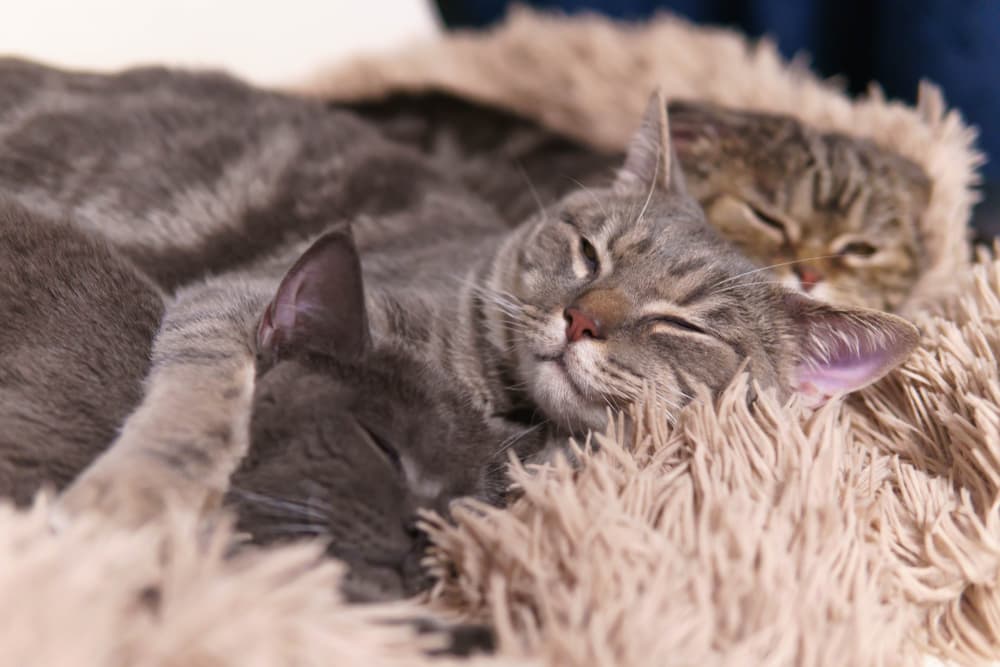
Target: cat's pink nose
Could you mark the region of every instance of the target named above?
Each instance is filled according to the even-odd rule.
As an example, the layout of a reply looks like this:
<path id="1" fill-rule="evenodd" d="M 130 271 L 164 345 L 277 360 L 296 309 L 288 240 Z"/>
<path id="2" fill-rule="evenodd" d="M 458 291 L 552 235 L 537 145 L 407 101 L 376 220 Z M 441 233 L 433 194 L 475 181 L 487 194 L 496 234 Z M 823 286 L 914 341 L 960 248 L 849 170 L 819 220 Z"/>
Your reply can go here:
<path id="1" fill-rule="evenodd" d="M 572 343 L 578 341 L 585 337 L 600 339 L 604 339 L 604 334 L 601 328 L 599 320 L 589 315 L 580 309 L 574 307 L 570 307 L 565 310 L 564 315 L 567 322 L 566 334 L 567 342 Z"/>
<path id="2" fill-rule="evenodd" d="M 795 267 L 795 272 L 798 277 L 803 289 L 807 292 L 810 292 L 818 283 L 822 281 L 823 277 L 820 273 L 808 267 L 800 267 Z"/>

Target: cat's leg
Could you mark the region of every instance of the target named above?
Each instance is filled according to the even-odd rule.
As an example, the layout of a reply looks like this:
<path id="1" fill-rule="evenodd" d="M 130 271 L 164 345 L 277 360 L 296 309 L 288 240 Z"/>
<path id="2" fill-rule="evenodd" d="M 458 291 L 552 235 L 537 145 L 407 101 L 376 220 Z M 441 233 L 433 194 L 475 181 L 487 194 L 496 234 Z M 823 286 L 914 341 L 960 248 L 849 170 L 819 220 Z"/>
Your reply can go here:
<path id="1" fill-rule="evenodd" d="M 266 282 L 219 278 L 181 291 L 170 305 L 153 346 L 153 362 L 142 403 L 128 418 L 112 446 L 77 478 L 57 502 L 55 522 L 92 510 L 133 526 L 160 513 L 166 504 L 199 510 L 216 501 L 225 490 L 228 477 L 246 451 L 255 372 L 255 327 L 274 287 Z"/>

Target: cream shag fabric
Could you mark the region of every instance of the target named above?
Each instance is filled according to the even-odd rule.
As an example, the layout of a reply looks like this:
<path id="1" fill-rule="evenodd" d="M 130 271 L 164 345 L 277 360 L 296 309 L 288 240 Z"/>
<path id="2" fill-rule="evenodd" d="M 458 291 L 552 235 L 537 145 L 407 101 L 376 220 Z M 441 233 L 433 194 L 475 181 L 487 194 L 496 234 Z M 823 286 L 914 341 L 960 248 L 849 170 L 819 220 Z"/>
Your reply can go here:
<path id="1" fill-rule="evenodd" d="M 910 311 L 925 333 L 922 347 L 904 367 L 856 397 L 813 413 L 762 394 L 752 411 L 745 404 L 746 380 L 740 377 L 716 404 L 695 403 L 669 428 L 652 404 L 635 410 L 640 426 L 631 436 L 616 428 L 596 437 L 599 453 L 578 453 L 581 465 L 515 472 L 522 494 L 510 509 L 464 508 L 453 528 L 430 518 L 437 544 L 429 559 L 442 578 L 427 604 L 446 616 L 488 620 L 499 630 L 500 654 L 474 664 L 627 665 L 918 665 L 925 651 L 968 664 L 1000 657 L 1000 367 L 1000 262 L 985 257 L 969 269 L 964 242 L 978 156 L 971 147 L 973 135 L 932 86 L 924 86 L 917 109 L 885 101 L 879 94 L 852 102 L 796 65 L 783 64 L 770 44 L 750 45 L 732 33 L 697 29 L 669 17 L 638 27 L 617 26 L 597 18 L 554 19 L 521 12 L 492 34 L 454 36 L 391 56 L 371 58 L 312 80 L 310 93 L 355 98 L 404 89 L 442 88 L 525 113 L 601 147 L 621 148 L 654 84 L 670 94 L 793 113 L 814 125 L 868 136 L 924 165 L 936 184 L 923 228 L 935 261 Z M 0 630 L 0 665 L 421 665 L 428 642 L 391 621 L 414 614 L 416 602 L 362 608 L 345 606 L 334 592 L 340 566 L 318 560 L 319 547 L 300 545 L 226 558 L 227 527 L 197 528 L 191 518 L 179 517 L 133 534 L 116 534 L 89 523 L 52 535 L 40 504 L 32 513 L 0 509 L 0 596 L 9 606 Z"/>
<path id="2" fill-rule="evenodd" d="M 966 296 L 951 303 L 949 318 L 920 317 L 926 336 L 922 349 L 897 373 L 848 402 L 811 413 L 761 394 L 753 410 L 747 408 L 745 379 L 738 380 L 714 405 L 694 403 L 670 429 L 650 406 L 635 413 L 641 425 L 633 438 L 612 430 L 595 438 L 601 447 L 597 454 L 580 453 L 581 469 L 562 463 L 540 473 L 516 472 L 524 496 L 508 510 L 460 514 L 457 527 L 436 524 L 442 600 L 494 621 L 506 650 L 543 658 L 547 664 L 703 665 L 914 665 L 928 651 L 966 664 L 998 658 L 1000 637 L 1000 377 L 995 356 L 1000 352 L 1000 262 L 989 261 L 974 268 Z"/>

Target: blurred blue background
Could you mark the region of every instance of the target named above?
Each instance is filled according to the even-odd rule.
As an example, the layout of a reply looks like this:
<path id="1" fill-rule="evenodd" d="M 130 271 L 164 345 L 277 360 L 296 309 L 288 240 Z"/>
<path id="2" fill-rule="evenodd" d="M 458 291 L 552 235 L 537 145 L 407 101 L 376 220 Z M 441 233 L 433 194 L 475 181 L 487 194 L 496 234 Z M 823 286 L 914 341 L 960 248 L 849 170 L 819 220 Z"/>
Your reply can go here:
<path id="1" fill-rule="evenodd" d="M 871 81 L 879 81 L 889 96 L 913 102 L 920 79 L 928 79 L 943 87 L 948 104 L 959 109 L 967 121 L 980 129 L 979 147 L 986 153 L 984 202 L 976 209 L 974 223 L 984 236 L 1000 236 L 1000 12 L 1000 0 L 521 0 L 521 4 L 570 13 L 583 10 L 598 11 L 614 17 L 633 20 L 645 18 L 657 11 L 669 10 L 695 22 L 731 26 L 755 37 L 769 35 L 787 58 L 802 52 L 809 53 L 814 68 L 822 77 L 842 76 L 853 93 L 863 92 Z M 506 0 L 436 0 L 447 27 L 484 27 L 501 19 L 511 3 Z"/>

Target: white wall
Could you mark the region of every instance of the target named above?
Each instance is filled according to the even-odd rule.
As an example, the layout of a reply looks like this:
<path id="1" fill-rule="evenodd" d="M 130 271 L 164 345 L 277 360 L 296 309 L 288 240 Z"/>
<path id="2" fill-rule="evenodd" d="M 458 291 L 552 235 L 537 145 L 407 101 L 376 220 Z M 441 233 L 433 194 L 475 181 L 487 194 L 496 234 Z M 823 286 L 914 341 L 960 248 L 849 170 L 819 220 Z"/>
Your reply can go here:
<path id="1" fill-rule="evenodd" d="M 154 63 L 222 67 L 260 84 L 279 84 L 302 78 L 319 66 L 326 65 L 359 51 L 386 49 L 435 34 L 440 27 L 428 0 L 0 0 L 0 54 L 26 57 L 68 67 L 95 69 L 116 69 L 129 65 Z"/>

